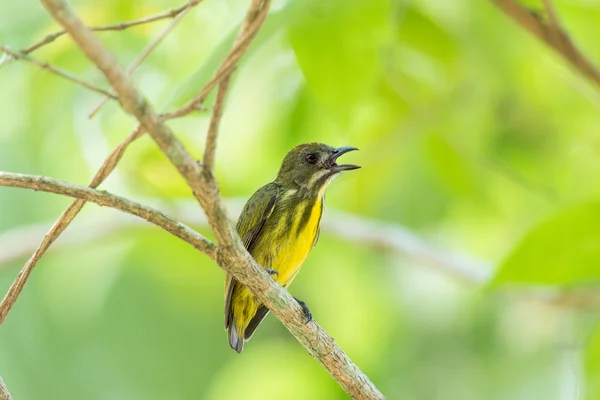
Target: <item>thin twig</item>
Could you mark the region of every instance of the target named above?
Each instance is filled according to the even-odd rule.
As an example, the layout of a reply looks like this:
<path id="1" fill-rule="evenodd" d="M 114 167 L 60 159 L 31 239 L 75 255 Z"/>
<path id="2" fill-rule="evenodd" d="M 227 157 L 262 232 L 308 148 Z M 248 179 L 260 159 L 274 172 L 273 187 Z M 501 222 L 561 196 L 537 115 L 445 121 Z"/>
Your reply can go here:
<path id="1" fill-rule="evenodd" d="M 194 111 L 199 109 L 206 98 L 217 85 L 226 77 L 231 74 L 236 67 L 239 61 L 250 45 L 261 27 L 266 17 L 266 13 L 258 13 L 254 19 L 250 20 L 246 19 L 240 30 L 232 48 L 211 79 L 202 89 L 197 95 L 180 108 L 169 113 L 163 114 L 163 118 L 170 119 L 179 118 L 185 116 Z"/>
<path id="2" fill-rule="evenodd" d="M 260 301 L 264 303 L 309 352 L 315 359 L 319 360 L 332 376 L 350 396 L 360 399 L 383 399 L 383 396 L 368 378 L 347 356 L 315 321 L 306 323 L 301 308 L 291 295 L 271 278 L 266 271 L 255 262 L 243 246 L 236 231 L 227 219 L 225 209 L 220 198 L 217 183 L 203 172 L 195 159 L 184 147 L 135 86 L 126 72 L 117 62 L 115 58 L 83 23 L 64 0 L 40 0 L 47 10 L 70 34 L 86 55 L 104 74 L 119 96 L 121 104 L 125 111 L 134 115 L 187 182 L 205 211 L 214 234 L 219 244 L 217 259 L 219 265 L 252 291 Z M 247 15 L 254 18 L 249 26 L 256 26 L 255 21 L 264 20 L 271 0 L 254 0 L 251 5 L 255 11 Z"/>
<path id="3" fill-rule="evenodd" d="M 12 397 L 6 386 L 1 377 L 0 378 L 0 400 L 12 400 Z"/>
<path id="4" fill-rule="evenodd" d="M 36 65 L 41 68 L 83 87 L 90 90 L 104 95 L 111 99 L 117 99 L 117 97 L 107 91 L 81 79 L 68 72 L 62 70 L 53 66 L 48 63 L 36 59 L 23 53 L 15 52 L 4 46 L 0 46 L 0 50 L 14 59 L 20 59 Z"/>
<path id="5" fill-rule="evenodd" d="M 3 323 L 7 315 L 18 298 L 31 273 L 39 260 L 51 245 L 69 225 L 86 203 L 85 200 L 79 199 L 70 204 L 70 205 L 55 222 L 38 247 L 22 269 L 15 280 L 10 287 L 7 293 L 0 303 L 0 325 Z M 93 178 L 89 186 L 91 188 L 95 188 L 99 186 L 114 169 L 122 157 L 127 147 L 143 133 L 143 129 L 137 128 L 110 154 Z"/>
<path id="6" fill-rule="evenodd" d="M 3 323 L 6 316 L 16 301 L 22 290 L 28 278 L 39 260 L 54 241 L 61 235 L 85 204 L 84 200 L 76 200 L 66 209 L 56 221 L 35 252 L 23 268 L 9 289 L 9 291 L 0 305 L 0 325 Z M 109 155 L 95 175 L 89 187 L 96 188 L 108 177 L 122 157 L 127 147 L 144 133 L 142 126 L 140 125 Z M 161 120 L 165 121 L 171 118 L 182 117 L 196 110 L 203 110 L 201 103 L 197 103 L 195 108 L 179 109 L 173 116 L 165 115 L 161 115 Z M 205 96 L 209 94 L 214 87 L 214 77 L 201 91 Z M 222 69 L 225 62 L 230 62 L 230 57 L 227 57 L 218 69 Z M 231 53 L 239 50 L 233 49 Z M 6 309 L 3 317 L 2 311 Z"/>
<path id="7" fill-rule="evenodd" d="M 524 28 L 558 52 L 568 62 L 577 70 L 596 85 L 600 90 L 600 72 L 586 56 L 574 45 L 566 31 L 559 25 L 557 16 L 551 4 L 548 0 L 544 2 L 548 11 L 550 23 L 545 22 L 542 18 L 514 0 L 490 0 L 508 16 Z"/>
<path id="8" fill-rule="evenodd" d="M 224 106 L 225 100 L 229 86 L 231 74 L 226 76 L 220 84 L 218 89 L 217 94 L 213 108 L 208 130 L 206 139 L 205 150 L 203 160 L 203 167 L 205 172 L 212 174 L 214 166 L 216 147 L 216 142 L 219 128 Z"/>
<path id="9" fill-rule="evenodd" d="M 182 6 L 182 10 L 160 33 L 142 52 L 127 68 L 128 73 L 132 74 L 137 68 L 163 40 L 187 14 L 191 8 L 190 6 L 183 8 Z M 108 100 L 105 96 L 93 109 L 88 116 L 90 119 L 94 117 Z M 194 5 L 198 4 L 201 0 L 195 0 Z M 186 3 L 190 4 L 191 2 Z"/>
<path id="10" fill-rule="evenodd" d="M 98 31 L 121 31 L 133 27 L 165 19 L 175 18 L 182 13 L 198 5 L 202 0 L 190 0 L 177 9 L 170 10 L 153 16 L 147 17 L 132 21 L 102 26 L 89 27 L 91 30 Z M 64 29 L 57 32 L 49 34 L 41 40 L 21 51 L 24 54 L 28 54 L 53 41 L 67 33 Z"/>
<path id="11" fill-rule="evenodd" d="M 561 27 L 559 22 L 558 17 L 553 4 L 551 0 L 543 0 L 543 3 L 547 13 L 550 24 L 550 28 L 551 27 L 557 31 L 561 31 Z"/>
<path id="12" fill-rule="evenodd" d="M 163 229 L 190 244 L 203 253 L 214 259 L 216 258 L 216 245 L 195 231 L 183 224 L 172 219 L 156 209 L 110 193 L 42 176 L 20 174 L 4 172 L 0 172 L 0 186 L 15 187 L 64 195 L 115 209 L 141 218 Z"/>
<path id="13" fill-rule="evenodd" d="M 56 239 L 60 236 L 78 214 L 85 204 L 85 200 L 76 200 L 64 211 L 54 224 L 32 256 L 21 270 L 17 277 L 9 289 L 8 293 L 0 304 L 0 325 L 3 323 L 6 316 L 18 298 L 28 278 L 39 260 Z M 109 155 L 90 183 L 90 187 L 95 188 L 99 186 L 110 174 L 114 169 L 122 157 L 125 151 L 131 143 L 140 137 L 145 132 L 141 125 L 140 125 Z M 161 121 L 165 121 L 173 118 L 182 117 L 198 109 L 202 109 L 201 103 L 197 103 L 194 108 L 190 107 L 178 109 L 173 115 L 164 114 L 160 116 Z M 214 77 L 201 91 L 205 96 L 209 94 L 214 87 L 214 82 L 220 83 Z M 231 58 L 227 57 L 218 69 L 222 69 L 224 64 L 231 62 Z M 238 50 L 234 48 L 230 54 Z"/>

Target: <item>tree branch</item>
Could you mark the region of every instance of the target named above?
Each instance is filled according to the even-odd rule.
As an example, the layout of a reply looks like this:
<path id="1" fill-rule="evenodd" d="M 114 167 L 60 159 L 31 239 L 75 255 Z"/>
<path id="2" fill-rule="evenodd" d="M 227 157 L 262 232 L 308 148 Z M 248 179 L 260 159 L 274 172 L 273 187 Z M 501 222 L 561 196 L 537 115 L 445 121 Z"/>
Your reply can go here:
<path id="1" fill-rule="evenodd" d="M 37 66 L 49 72 L 59 76 L 76 84 L 90 90 L 104 95 L 111 99 L 117 99 L 117 97 L 107 91 L 81 79 L 70 73 L 55 67 L 46 62 L 40 61 L 23 53 L 15 52 L 4 46 L 0 46 L 0 51 L 10 56 L 15 59 L 21 59 Z"/>
<path id="2" fill-rule="evenodd" d="M 600 71 L 593 64 L 572 42 L 568 34 L 560 25 L 553 7 L 550 0 L 543 0 L 547 9 L 550 21 L 549 23 L 545 22 L 542 18 L 514 0 L 490 0 L 510 18 L 558 52 L 568 62 L 577 70 L 596 85 L 600 90 Z"/>
<path id="3" fill-rule="evenodd" d="M 249 288 L 283 323 L 314 357 L 318 359 L 351 397 L 363 399 L 380 399 L 384 397 L 360 370 L 322 329 L 316 322 L 305 323 L 301 308 L 289 293 L 273 280 L 264 269 L 255 262 L 244 248 L 236 232 L 227 219 L 224 207 L 220 198 L 217 184 L 211 176 L 203 171 L 192 156 L 175 137 L 173 133 L 133 84 L 125 71 L 117 62 L 115 58 L 100 42 L 63 0 L 40 0 L 46 9 L 70 34 L 87 56 L 105 75 L 117 93 L 125 110 L 134 115 L 185 179 L 196 196 L 207 215 L 209 223 L 218 242 L 217 260 L 220 266 Z M 248 27 L 255 30 L 248 29 L 240 43 L 249 43 L 266 16 L 270 0 L 254 0 L 247 16 Z M 232 68 L 240 57 L 241 52 L 234 61 Z M 222 75 L 230 74 L 231 69 Z"/>
<path id="4" fill-rule="evenodd" d="M 0 400 L 12 400 L 10 393 L 7 388 L 1 377 L 0 378 Z"/>
<path id="5" fill-rule="evenodd" d="M 0 304 L 0 326 L 4 321 L 5 317 L 16 301 L 26 282 L 39 260 L 47 250 L 69 225 L 85 204 L 85 200 L 76 200 L 61 214 L 27 263 L 22 269 L 9 289 L 8 293 Z M 119 162 L 128 146 L 145 132 L 140 125 L 109 155 L 92 180 L 89 187 L 96 188 L 109 176 Z M 165 121 L 171 118 L 183 117 L 194 111 L 204 109 L 200 101 L 190 106 L 189 104 L 168 114 L 161 115 L 161 120 Z M 202 89 L 199 96 L 207 96 L 225 75 L 216 74 Z M 238 55 L 240 48 L 235 46 L 216 71 L 227 70 L 226 65 L 230 65 L 234 53 Z M 236 58 L 239 60 L 241 54 Z"/>
<path id="6" fill-rule="evenodd" d="M 205 150 L 203 160 L 203 167 L 206 172 L 212 174 L 215 160 L 216 144 L 217 137 L 224 106 L 226 96 L 229 86 L 231 75 L 229 73 L 220 84 L 217 93 L 209 125 L 209 127 L 206 139 Z"/>
<path id="7" fill-rule="evenodd" d="M 249 11 L 245 21 L 240 29 L 233 46 L 230 52 L 221 64 L 211 79 L 199 93 L 182 107 L 169 113 L 164 114 L 164 118 L 171 119 L 178 118 L 186 115 L 197 109 L 201 105 L 212 90 L 216 86 L 226 77 L 232 73 L 240 59 L 248 48 L 258 32 L 266 17 L 267 12 L 262 12 L 254 15 L 252 11 Z M 253 4 L 259 2 L 259 0 L 253 0 Z M 265 3 L 270 2 L 270 0 L 265 0 Z M 268 8 L 266 5 L 262 7 Z"/>
<path id="8" fill-rule="evenodd" d="M 96 31 L 119 31 L 144 24 L 150 23 L 164 19 L 175 18 L 190 9 L 198 5 L 198 4 L 204 0 L 190 0 L 177 9 L 170 10 L 153 16 L 142 18 L 141 19 L 127 22 L 122 22 L 115 24 L 100 26 L 90 27 L 91 30 Z M 62 30 L 48 35 L 38 42 L 21 51 L 20 53 L 28 54 L 38 49 L 43 46 L 52 42 L 67 33 L 65 30 Z"/>
<path id="9" fill-rule="evenodd" d="M 473 258 L 465 254 L 451 253 L 438 248 L 408 229 L 400 225 L 375 220 L 334 210 L 329 209 L 324 215 L 321 225 L 321 232 L 351 242 L 376 248 L 406 257 L 415 264 L 429 266 L 451 278 L 478 285 L 486 283 L 491 275 L 491 263 Z M 596 286 L 563 289 L 534 287 L 508 288 L 502 290 L 501 295 L 517 301 L 532 301 L 563 308 L 589 310 L 600 310 L 600 292 Z M 138 227 L 145 223 L 141 219 L 127 218 L 102 218 L 88 220 L 82 225 L 74 227 L 57 242 L 53 246 L 63 247 L 74 246 L 111 236 L 124 229 Z M 36 249 L 38 238 L 44 235 L 48 222 L 13 229 L 0 235 L 0 266 L 27 256 Z M 197 211 L 197 202 L 183 201 L 163 203 L 155 199 L 149 199 L 150 204 L 179 220 L 194 225 L 207 226 L 207 219 Z M 226 204 L 232 222 L 239 214 L 245 201 L 241 199 L 227 199 Z"/>
<path id="10" fill-rule="evenodd" d="M 543 3 L 548 15 L 549 22 L 549 26 L 555 31 L 560 31 L 561 27 L 555 10 L 551 0 L 543 0 Z"/>
<path id="11" fill-rule="evenodd" d="M 182 223 L 177 222 L 156 209 L 110 193 L 42 176 L 20 174 L 4 172 L 0 172 L 0 186 L 14 187 L 47 192 L 63 195 L 95 203 L 101 206 L 109 207 L 142 218 L 190 244 L 198 250 L 211 258 L 216 259 L 217 246 L 198 233 Z"/>

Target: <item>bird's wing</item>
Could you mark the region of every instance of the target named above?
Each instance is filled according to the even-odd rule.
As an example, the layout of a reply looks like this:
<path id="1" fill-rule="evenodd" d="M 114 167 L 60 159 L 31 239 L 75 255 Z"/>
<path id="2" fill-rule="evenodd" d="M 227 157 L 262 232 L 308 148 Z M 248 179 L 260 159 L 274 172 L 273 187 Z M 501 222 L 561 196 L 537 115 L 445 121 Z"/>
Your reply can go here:
<path id="1" fill-rule="evenodd" d="M 277 197 L 278 190 L 276 185 L 271 183 L 258 190 L 248 201 L 244 207 L 237 224 L 236 228 L 246 249 L 251 252 L 256 241 L 266 221 L 273 211 Z M 225 328 L 228 329 L 232 318 L 232 314 L 231 303 L 236 282 L 232 276 L 227 275 L 225 293 L 226 293 L 225 304 Z"/>
<path id="2" fill-rule="evenodd" d="M 239 234 L 246 249 L 251 252 L 256 241 L 266 221 L 273 211 L 277 197 L 277 192 L 276 188 L 269 188 L 269 184 L 256 192 L 246 204 L 236 227 Z"/>

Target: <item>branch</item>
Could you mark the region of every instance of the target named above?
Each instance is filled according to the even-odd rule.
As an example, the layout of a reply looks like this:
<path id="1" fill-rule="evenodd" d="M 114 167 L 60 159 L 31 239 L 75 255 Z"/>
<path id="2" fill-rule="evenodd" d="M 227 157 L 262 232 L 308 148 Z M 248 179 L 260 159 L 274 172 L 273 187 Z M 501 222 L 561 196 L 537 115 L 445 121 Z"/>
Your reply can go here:
<path id="1" fill-rule="evenodd" d="M 132 21 L 119 23 L 110 25 L 90 27 L 91 30 L 96 31 L 121 31 L 126 29 L 144 24 L 150 23 L 164 19 L 174 18 L 199 4 L 202 0 L 190 0 L 180 7 L 175 9 L 152 16 Z M 67 33 L 65 30 L 62 30 L 48 35 L 38 42 L 21 51 L 24 54 L 28 54 L 47 44 L 48 44 Z"/>
<path id="2" fill-rule="evenodd" d="M 254 15 L 252 11 L 249 11 L 248 15 L 237 36 L 230 52 L 221 64 L 211 79 L 199 93 L 182 107 L 164 115 L 165 118 L 172 119 L 182 117 L 198 109 L 199 105 L 201 105 L 216 85 L 217 85 L 226 77 L 232 73 L 240 59 L 248 48 L 258 32 L 263 23 L 267 13 L 263 12 Z M 265 0 L 266 5 L 271 0 Z M 258 0 L 253 0 L 254 5 Z M 267 8 L 267 5 L 262 6 Z"/>
<path id="3" fill-rule="evenodd" d="M 514 0 L 492 0 L 493 3 L 517 23 L 551 47 L 556 51 L 577 70 L 596 85 L 600 90 L 600 71 L 593 64 L 572 42 L 568 34 L 560 25 L 553 7 L 550 0 L 543 0 L 549 16 L 550 22 L 548 23 L 525 7 Z"/>
<path id="4" fill-rule="evenodd" d="M 9 289 L 9 292 L 0 304 L 0 325 L 3 323 L 6 316 L 14 304 L 22 290 L 28 278 L 37 264 L 39 260 L 56 239 L 61 235 L 85 204 L 85 200 L 76 200 L 60 215 L 35 252 L 23 268 Z M 141 124 L 110 154 L 95 175 L 89 187 L 95 188 L 99 186 L 110 174 L 119 162 L 128 146 L 142 135 L 144 131 Z M 196 110 L 204 110 L 200 101 L 191 106 L 187 105 L 169 114 L 165 114 L 161 115 L 161 120 L 165 121 L 171 118 L 182 117 Z M 203 88 L 199 94 L 206 97 L 224 76 L 216 74 Z M 218 71 L 225 70 L 225 64 L 230 65 L 234 53 L 239 52 L 239 47 L 234 46 L 229 54 L 217 70 Z"/>
<path id="5" fill-rule="evenodd" d="M 485 284 L 490 277 L 491 266 L 489 262 L 474 259 L 467 255 L 452 253 L 437 248 L 415 233 L 402 226 L 329 209 L 324 215 L 321 225 L 321 234 L 328 234 L 353 243 L 374 247 L 406 257 L 415 264 L 432 267 L 436 270 L 450 277 L 474 284 Z M 600 292 L 596 286 L 567 289 L 543 288 L 537 287 L 505 288 L 500 294 L 510 299 L 518 301 L 533 301 L 551 306 L 571 309 L 594 310 L 600 309 Z M 105 237 L 110 237 L 121 230 L 142 225 L 145 221 L 135 218 L 102 218 L 87 220 L 84 224 L 72 228 L 54 247 L 75 246 Z M 38 238 L 44 235 L 48 222 L 13 229 L 0 235 L 0 266 L 24 257 L 36 249 Z M 175 205 L 154 199 L 149 199 L 150 204 L 155 204 L 156 208 L 166 211 L 177 220 L 185 221 L 193 225 L 207 226 L 207 219 L 197 211 L 197 203 L 190 201 L 177 201 Z M 240 213 L 245 202 L 243 199 L 228 199 L 226 203 L 231 221 Z"/>
<path id="6" fill-rule="evenodd" d="M 3 323 L 8 313 L 16 301 L 38 261 L 52 244 L 68 226 L 81 210 L 85 204 L 85 200 L 79 199 L 70 204 L 69 206 L 56 221 L 44 238 L 39 246 L 20 272 L 3 299 L 0 303 L 0 325 Z M 122 157 L 128 146 L 135 140 L 140 137 L 143 132 L 142 128 L 137 128 L 111 153 L 93 178 L 89 186 L 91 188 L 95 188 L 99 186 L 114 169 Z"/>
<path id="7" fill-rule="evenodd" d="M 156 209 L 110 193 L 42 176 L 20 174 L 4 172 L 0 172 L 0 186 L 14 187 L 59 194 L 95 203 L 101 206 L 109 207 L 142 218 L 190 244 L 198 250 L 216 260 L 216 245 L 195 231 L 183 224 L 175 221 Z"/>
<path id="8" fill-rule="evenodd" d="M 137 68 L 162 41 L 175 27 L 183 18 L 191 8 L 190 4 L 195 3 L 194 6 L 203 0 L 195 0 L 187 3 L 187 7 L 181 7 L 177 13 L 178 14 L 142 52 L 127 68 L 127 73 L 132 74 Z M 105 96 L 94 108 L 88 116 L 91 119 L 96 115 L 106 102 L 109 99 Z"/>
<path id="9" fill-rule="evenodd" d="M 0 378 L 0 400 L 12 400 L 12 398 L 6 386 L 1 377 Z"/>
<path id="10" fill-rule="evenodd" d="M 105 90 L 83 80 L 68 72 L 64 71 L 49 64 L 49 63 L 40 61 L 23 53 L 15 52 L 4 46 L 0 46 L 0 51 L 10 56 L 14 59 L 20 59 L 36 65 L 41 68 L 81 86 L 93 91 L 104 95 L 111 99 L 117 99 L 117 97 Z"/>
<path id="11" fill-rule="evenodd" d="M 543 0 L 543 3 L 548 15 L 549 22 L 551 27 L 553 31 L 559 31 L 562 29 L 560 26 L 559 20 L 551 0 Z"/>
<path id="12" fill-rule="evenodd" d="M 301 308 L 289 293 L 272 279 L 265 270 L 254 261 L 243 246 L 235 230 L 226 218 L 226 213 L 220 198 L 218 187 L 211 175 L 202 170 L 193 157 L 175 137 L 173 133 L 134 85 L 127 73 L 117 62 L 115 58 L 100 42 L 63 0 L 40 0 L 47 10 L 70 34 L 86 55 L 102 71 L 117 93 L 125 111 L 134 115 L 187 182 L 207 214 L 209 223 L 218 242 L 217 260 L 220 266 L 249 288 L 282 322 L 286 327 L 316 359 L 320 361 L 347 393 L 354 398 L 367 399 L 382 399 L 383 395 L 377 389 L 315 321 L 305 323 Z M 247 47 L 265 19 L 270 0 L 254 0 L 247 16 L 247 24 L 243 24 L 242 38 L 236 47 L 242 48 L 239 43 L 247 43 Z M 234 59 L 233 68 L 243 51 Z M 225 77 L 231 73 L 232 69 L 222 73 Z"/>
<path id="13" fill-rule="evenodd" d="M 225 99 L 229 86 L 231 75 L 231 73 L 224 78 L 219 87 L 213 108 L 206 139 L 205 150 L 203 160 L 203 167 L 206 172 L 212 174 L 214 166 L 216 147 L 216 141 L 218 134 L 219 126 L 223 111 Z"/>

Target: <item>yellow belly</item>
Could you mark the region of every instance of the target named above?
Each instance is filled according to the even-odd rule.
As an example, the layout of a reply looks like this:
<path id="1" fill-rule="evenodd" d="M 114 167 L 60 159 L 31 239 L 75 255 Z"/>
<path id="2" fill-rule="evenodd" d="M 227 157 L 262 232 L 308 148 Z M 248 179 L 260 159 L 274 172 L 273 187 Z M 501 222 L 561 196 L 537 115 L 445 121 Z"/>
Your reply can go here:
<path id="1" fill-rule="evenodd" d="M 320 197 L 314 205 L 308 221 L 298 235 L 288 235 L 292 238 L 281 244 L 273 260 L 272 268 L 279 272 L 275 277 L 280 284 L 285 287 L 289 286 L 293 280 L 311 251 L 315 241 L 321 216 L 322 208 L 322 197 Z M 287 227 L 297 231 L 302 213 L 297 213 L 297 218 L 294 219 L 293 227 Z"/>
<path id="2" fill-rule="evenodd" d="M 283 217 L 279 219 L 278 224 L 273 231 L 285 233 L 282 235 L 273 235 L 269 237 L 264 237 L 252 253 L 258 263 L 264 267 L 277 271 L 274 277 L 282 286 L 287 287 L 291 284 L 314 245 L 318 231 L 324 199 L 320 193 L 316 204 L 307 203 L 305 207 L 312 207 L 308 221 L 300 231 L 296 234 L 305 210 L 297 210 L 294 214 L 291 224 L 287 225 L 288 219 Z M 232 292 L 232 310 L 238 334 L 243 337 L 247 326 L 261 305 L 248 288 L 240 285 Z"/>

